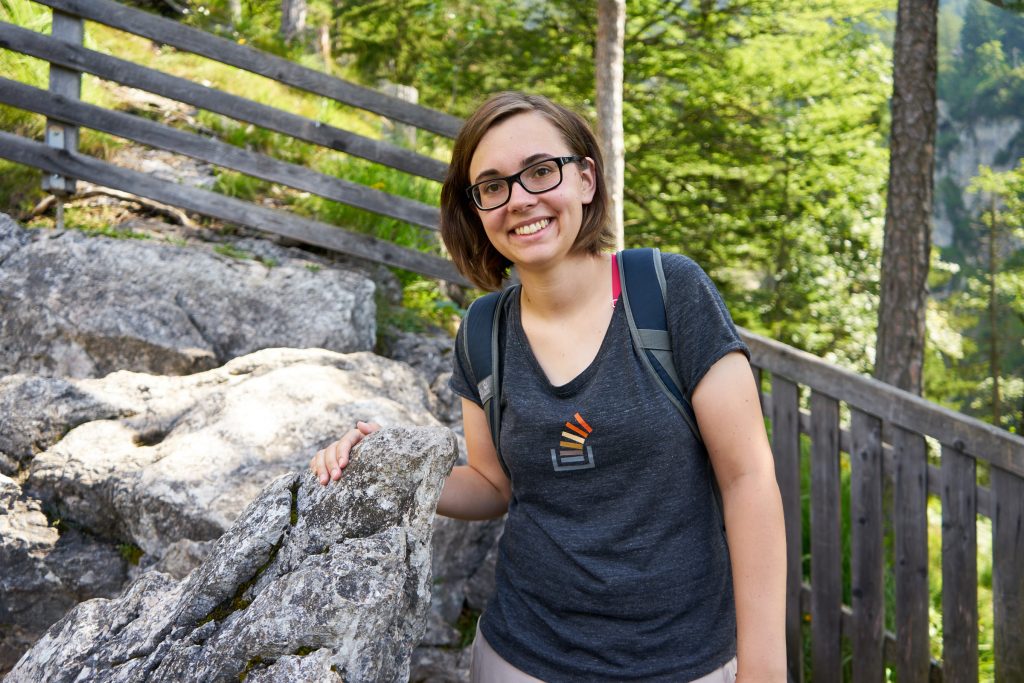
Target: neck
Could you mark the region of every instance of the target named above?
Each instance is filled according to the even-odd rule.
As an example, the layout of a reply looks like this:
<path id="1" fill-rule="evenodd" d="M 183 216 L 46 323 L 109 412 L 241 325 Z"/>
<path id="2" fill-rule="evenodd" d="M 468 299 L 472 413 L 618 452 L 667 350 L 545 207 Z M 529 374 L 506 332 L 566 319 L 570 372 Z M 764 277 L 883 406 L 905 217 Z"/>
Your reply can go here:
<path id="1" fill-rule="evenodd" d="M 605 303 L 611 303 L 611 270 L 609 254 L 581 254 L 562 259 L 556 266 L 541 270 L 517 270 L 522 286 L 522 305 L 536 315 L 545 316 L 556 315 L 567 310 L 586 308 L 589 303 L 599 300 Z"/>

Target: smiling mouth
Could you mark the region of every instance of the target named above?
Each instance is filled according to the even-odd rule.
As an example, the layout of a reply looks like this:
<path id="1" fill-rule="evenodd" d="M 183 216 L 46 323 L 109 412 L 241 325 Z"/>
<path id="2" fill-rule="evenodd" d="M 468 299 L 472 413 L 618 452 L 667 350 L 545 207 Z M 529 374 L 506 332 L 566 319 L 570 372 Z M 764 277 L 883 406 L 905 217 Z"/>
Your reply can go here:
<path id="1" fill-rule="evenodd" d="M 542 219 L 533 223 L 523 226 L 518 227 L 512 231 L 514 234 L 522 236 L 529 235 L 536 233 L 543 229 L 550 223 L 550 219 Z"/>

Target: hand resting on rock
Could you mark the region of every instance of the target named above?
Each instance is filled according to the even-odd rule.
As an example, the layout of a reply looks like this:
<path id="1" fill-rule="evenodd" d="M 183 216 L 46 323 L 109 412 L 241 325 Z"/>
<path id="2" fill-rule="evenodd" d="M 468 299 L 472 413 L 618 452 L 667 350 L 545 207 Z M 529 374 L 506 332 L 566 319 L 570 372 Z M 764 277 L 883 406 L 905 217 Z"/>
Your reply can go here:
<path id="1" fill-rule="evenodd" d="M 323 486 L 333 480 L 337 481 L 341 476 L 341 471 L 348 465 L 351 449 L 365 437 L 381 429 L 379 423 L 358 421 L 355 427 L 339 439 L 316 453 L 310 463 L 310 468 Z"/>

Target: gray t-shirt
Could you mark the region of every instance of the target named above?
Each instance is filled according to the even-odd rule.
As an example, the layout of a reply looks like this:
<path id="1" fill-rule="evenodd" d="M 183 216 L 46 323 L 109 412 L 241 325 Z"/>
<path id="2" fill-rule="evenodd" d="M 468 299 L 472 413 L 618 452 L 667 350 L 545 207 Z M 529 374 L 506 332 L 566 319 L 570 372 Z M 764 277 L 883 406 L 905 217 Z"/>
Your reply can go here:
<path id="1" fill-rule="evenodd" d="M 552 386 L 534 357 L 521 324 L 518 295 L 508 299 L 503 338 L 501 455 L 510 473 L 512 493 L 505 530 L 499 545 L 495 592 L 480 621 L 481 632 L 496 652 L 519 669 L 546 681 L 682 681 L 695 679 L 725 664 L 735 653 L 735 616 L 730 565 L 721 516 L 714 497 L 711 470 L 706 452 L 635 353 L 621 303 L 617 307 L 594 362 L 566 385 Z M 714 362 L 733 350 L 748 354 L 713 283 L 691 259 L 667 253 L 662 259 L 667 285 L 667 308 L 676 370 L 688 396 Z M 451 387 L 457 394 L 481 403 L 463 347 L 460 328 Z"/>

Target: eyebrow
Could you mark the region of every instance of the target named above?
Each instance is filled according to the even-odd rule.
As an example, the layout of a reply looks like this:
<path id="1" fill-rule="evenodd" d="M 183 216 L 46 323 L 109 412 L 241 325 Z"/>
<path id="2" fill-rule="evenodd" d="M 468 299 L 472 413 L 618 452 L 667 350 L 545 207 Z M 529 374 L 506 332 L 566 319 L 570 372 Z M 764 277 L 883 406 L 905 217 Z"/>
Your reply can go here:
<path id="1" fill-rule="evenodd" d="M 520 169 L 524 169 L 539 160 L 551 158 L 557 155 L 553 155 L 546 153 L 537 153 L 524 158 L 521 162 Z M 500 176 L 500 172 L 495 169 L 488 169 L 478 173 L 472 182 L 475 183 L 486 177 Z"/>

